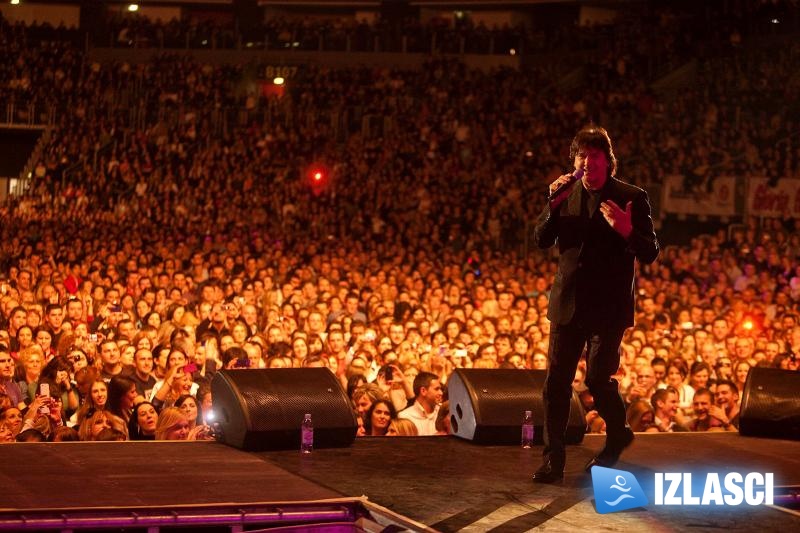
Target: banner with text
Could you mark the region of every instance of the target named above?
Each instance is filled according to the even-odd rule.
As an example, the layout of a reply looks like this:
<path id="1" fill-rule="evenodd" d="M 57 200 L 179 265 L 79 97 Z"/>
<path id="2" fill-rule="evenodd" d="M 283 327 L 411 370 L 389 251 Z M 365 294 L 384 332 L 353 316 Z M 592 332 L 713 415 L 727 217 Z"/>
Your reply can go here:
<path id="1" fill-rule="evenodd" d="M 671 175 L 665 177 L 663 192 L 662 213 L 721 216 L 732 216 L 736 214 L 735 203 L 735 188 L 736 178 L 728 176 L 718 176 L 714 178 L 710 185 L 704 184 L 693 186 L 687 192 L 684 175 Z"/>
<path id="2" fill-rule="evenodd" d="M 767 178 L 750 178 L 748 182 L 747 199 L 746 204 L 748 214 L 763 217 L 777 217 L 796 218 L 800 217 L 800 179 L 779 179 L 774 186 L 769 186 Z"/>

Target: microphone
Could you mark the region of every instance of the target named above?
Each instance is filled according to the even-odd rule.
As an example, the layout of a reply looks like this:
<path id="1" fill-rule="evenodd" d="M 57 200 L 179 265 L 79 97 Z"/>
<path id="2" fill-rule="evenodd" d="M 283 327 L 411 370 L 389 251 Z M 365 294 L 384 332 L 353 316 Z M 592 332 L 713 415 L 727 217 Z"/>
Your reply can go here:
<path id="1" fill-rule="evenodd" d="M 571 187 L 574 183 L 582 178 L 584 174 L 584 170 L 585 169 L 581 168 L 574 171 L 571 175 L 572 179 L 560 185 L 553 193 L 548 196 L 548 202 L 550 202 L 560 195 L 565 191 Z"/>

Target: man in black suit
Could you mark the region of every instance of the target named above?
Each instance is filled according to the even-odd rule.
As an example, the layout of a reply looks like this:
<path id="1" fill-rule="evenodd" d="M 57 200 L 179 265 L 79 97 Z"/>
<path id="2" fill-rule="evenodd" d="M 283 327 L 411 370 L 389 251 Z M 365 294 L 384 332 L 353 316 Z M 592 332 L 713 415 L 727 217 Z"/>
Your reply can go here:
<path id="1" fill-rule="evenodd" d="M 539 248 L 548 248 L 558 243 L 560 253 L 558 270 L 550 294 L 548 317 L 552 322 L 549 349 L 549 364 L 544 393 L 545 410 L 544 463 L 533 475 L 534 482 L 552 483 L 562 479 L 565 463 L 564 439 L 569 415 L 572 381 L 581 355 L 586 349 L 587 371 L 585 381 L 607 426 L 607 438 L 605 448 L 586 465 L 587 470 L 596 465 L 609 467 L 615 464 L 624 448 L 632 442 L 633 434 L 625 422 L 625 407 L 619 393 L 617 381 L 610 377 L 618 371 L 620 343 L 625 329 L 633 325 L 634 307 L 634 260 L 647 264 L 655 260 L 660 250 L 654 231 L 647 194 L 644 190 L 616 179 L 616 162 L 608 133 L 601 127 L 591 125 L 579 130 L 569 150 L 576 172 L 558 178 L 550 186 L 550 199 L 537 221 L 533 238 Z"/>

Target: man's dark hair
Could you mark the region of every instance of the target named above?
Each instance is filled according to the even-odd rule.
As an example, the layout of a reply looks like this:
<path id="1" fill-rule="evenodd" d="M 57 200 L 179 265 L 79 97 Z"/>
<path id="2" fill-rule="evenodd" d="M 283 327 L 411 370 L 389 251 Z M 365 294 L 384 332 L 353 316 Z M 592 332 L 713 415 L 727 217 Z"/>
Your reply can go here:
<path id="1" fill-rule="evenodd" d="M 651 404 L 654 410 L 658 410 L 657 402 L 665 402 L 669 394 L 672 393 L 678 396 L 678 391 L 672 387 L 667 387 L 663 389 L 657 389 L 651 397 Z"/>
<path id="2" fill-rule="evenodd" d="M 21 431 L 15 438 L 16 442 L 46 442 L 47 440 L 44 434 L 40 431 L 36 429 L 31 428 Z"/>
<path id="3" fill-rule="evenodd" d="M 667 363 L 665 359 L 661 357 L 655 356 L 650 363 L 651 368 L 656 366 L 657 365 L 662 365 L 666 367 Z"/>
<path id="4" fill-rule="evenodd" d="M 225 350 L 221 355 L 222 362 L 223 364 L 223 368 L 227 368 L 229 363 L 233 360 L 247 360 L 248 356 L 247 352 L 242 348 L 238 346 L 233 346 Z"/>
<path id="5" fill-rule="evenodd" d="M 505 339 L 509 341 L 510 343 L 512 340 L 512 336 L 506 333 L 498 333 L 495 337 L 494 343 L 496 346 L 498 338 L 499 339 Z"/>
<path id="6" fill-rule="evenodd" d="M 602 127 L 590 124 L 579 130 L 574 138 L 570 147 L 570 157 L 573 161 L 580 150 L 588 148 L 595 148 L 603 151 L 609 163 L 609 172 L 608 177 L 615 176 L 617 168 L 617 161 L 614 154 L 610 138 L 606 130 Z"/>
<path id="7" fill-rule="evenodd" d="M 423 371 L 419 373 L 415 378 L 413 384 L 413 389 L 415 397 L 419 396 L 422 387 L 429 388 L 432 381 L 441 379 L 437 375 L 430 372 Z"/>
<path id="8" fill-rule="evenodd" d="M 712 369 L 706 362 L 702 361 L 695 361 L 690 368 L 690 375 L 694 375 L 704 370 L 708 371 L 709 377 L 712 373 Z"/>
<path id="9" fill-rule="evenodd" d="M 729 386 L 732 392 L 738 395 L 739 391 L 738 387 L 733 381 L 724 379 L 723 380 L 719 380 L 716 384 L 717 388 L 718 389 L 720 385 L 725 385 Z"/>
<path id="10" fill-rule="evenodd" d="M 119 338 L 120 334 L 120 326 L 124 324 L 131 324 L 135 326 L 134 322 L 130 319 L 128 318 L 124 318 L 118 322 L 114 332 L 114 337 L 115 339 Z"/>
<path id="11" fill-rule="evenodd" d="M 303 359 L 302 363 L 302 367 L 308 367 L 312 364 L 316 364 L 316 363 L 320 362 L 324 363 L 323 359 L 318 355 L 308 355 L 307 357 Z"/>
<path id="12" fill-rule="evenodd" d="M 289 356 L 291 356 L 292 348 L 289 344 L 283 341 L 279 341 L 269 346 L 266 351 L 267 358 Z"/>
<path id="13" fill-rule="evenodd" d="M 694 394 L 694 397 L 705 395 L 709 397 L 709 398 L 713 398 L 713 395 L 709 388 L 703 387 L 701 387 L 696 390 Z"/>

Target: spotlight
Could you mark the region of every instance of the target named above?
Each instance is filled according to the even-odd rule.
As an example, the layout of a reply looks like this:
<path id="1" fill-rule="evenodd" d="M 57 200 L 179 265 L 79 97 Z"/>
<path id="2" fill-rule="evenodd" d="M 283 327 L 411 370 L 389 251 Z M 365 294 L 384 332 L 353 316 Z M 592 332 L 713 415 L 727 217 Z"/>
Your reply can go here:
<path id="1" fill-rule="evenodd" d="M 331 180 L 328 167 L 323 164 L 318 163 L 313 165 L 306 170 L 306 179 L 314 196 L 318 196 L 328 189 Z"/>
<path id="2" fill-rule="evenodd" d="M 131 12 L 137 12 L 139 9 L 139 5 L 137 4 L 129 4 L 127 8 L 128 11 Z"/>

